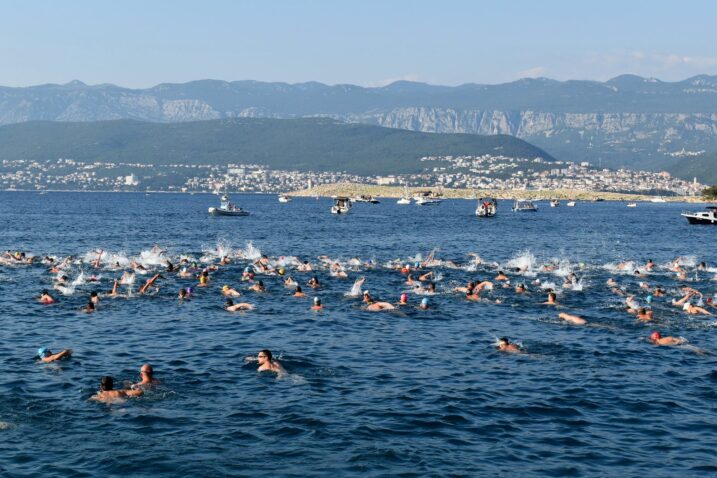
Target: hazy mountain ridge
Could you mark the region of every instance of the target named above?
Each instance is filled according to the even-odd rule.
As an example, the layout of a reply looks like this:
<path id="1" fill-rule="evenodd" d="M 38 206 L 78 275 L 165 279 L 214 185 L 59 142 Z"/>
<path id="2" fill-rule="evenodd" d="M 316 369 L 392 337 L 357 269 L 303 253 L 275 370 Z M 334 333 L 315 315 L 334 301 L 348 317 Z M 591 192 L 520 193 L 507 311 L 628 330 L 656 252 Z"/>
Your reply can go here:
<path id="1" fill-rule="evenodd" d="M 452 87 L 402 81 L 374 89 L 347 84 L 330 86 L 315 82 L 294 84 L 239 81 L 200 80 L 181 84 L 162 84 L 146 89 L 129 89 L 107 84 L 91 86 L 76 81 L 63 85 L 42 85 L 25 88 L 0 88 L 0 125 L 37 120 L 68 121 L 93 121 L 123 119 L 158 122 L 179 122 L 241 117 L 254 118 L 293 118 L 325 116 L 340 120 L 427 132 L 513 135 L 538 145 L 561 159 L 577 161 L 584 160 L 613 167 L 626 166 L 638 169 L 666 168 L 680 175 L 681 158 L 668 154 L 683 150 L 717 152 L 717 77 L 702 75 L 677 82 L 667 82 L 630 75 L 623 75 L 605 82 L 587 81 L 557 81 L 543 78 L 523 80 L 497 85 L 468 84 Z"/>

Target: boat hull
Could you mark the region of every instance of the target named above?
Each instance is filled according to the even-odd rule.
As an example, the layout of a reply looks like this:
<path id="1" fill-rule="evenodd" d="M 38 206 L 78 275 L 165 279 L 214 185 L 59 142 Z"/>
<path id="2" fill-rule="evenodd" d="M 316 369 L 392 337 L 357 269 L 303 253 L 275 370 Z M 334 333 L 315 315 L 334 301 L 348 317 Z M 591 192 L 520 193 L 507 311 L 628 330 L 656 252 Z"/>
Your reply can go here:
<path id="1" fill-rule="evenodd" d="M 717 216 L 702 216 L 686 214 L 681 214 L 686 218 L 690 224 L 716 225 L 717 225 Z"/>
<path id="2" fill-rule="evenodd" d="M 228 211 L 220 209 L 221 208 L 210 207 L 208 210 L 209 215 L 214 216 L 249 216 L 249 212 L 245 211 Z"/>

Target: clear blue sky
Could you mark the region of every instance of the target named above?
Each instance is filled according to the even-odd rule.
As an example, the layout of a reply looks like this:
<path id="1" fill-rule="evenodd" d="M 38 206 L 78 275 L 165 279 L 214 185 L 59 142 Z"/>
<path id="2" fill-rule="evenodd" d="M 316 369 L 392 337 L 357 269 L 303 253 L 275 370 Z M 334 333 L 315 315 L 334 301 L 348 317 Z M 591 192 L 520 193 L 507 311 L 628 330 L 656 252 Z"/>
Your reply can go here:
<path id="1" fill-rule="evenodd" d="M 0 0 L 0 86 L 23 86 L 46 83 L 64 83 L 76 78 L 90 84 L 111 83 L 129 87 L 147 87 L 163 82 L 182 82 L 199 79 L 283 81 L 293 83 L 313 80 L 331 84 L 344 83 L 377 86 L 400 78 L 450 86 L 465 83 L 500 83 L 527 76 L 544 76 L 557 79 L 606 79 L 626 72 L 673 81 L 702 73 L 717 75 L 717 1 L 647 1 L 635 0 L 511 1 L 295 0 L 278 1 L 206 0 L 202 1 L 120 0 L 116 1 Z"/>

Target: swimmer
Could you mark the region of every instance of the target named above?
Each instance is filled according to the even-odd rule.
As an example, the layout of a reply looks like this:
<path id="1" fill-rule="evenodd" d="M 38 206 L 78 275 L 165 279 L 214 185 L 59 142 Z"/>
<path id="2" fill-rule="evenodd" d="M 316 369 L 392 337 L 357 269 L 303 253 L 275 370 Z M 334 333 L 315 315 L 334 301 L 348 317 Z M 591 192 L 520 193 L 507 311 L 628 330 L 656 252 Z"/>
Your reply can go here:
<path id="1" fill-rule="evenodd" d="M 614 287 L 618 285 L 618 284 L 612 277 L 607 280 L 606 285 L 610 287 Z"/>
<path id="2" fill-rule="evenodd" d="M 679 337 L 666 336 L 662 337 L 659 331 L 655 331 L 650 335 L 650 340 L 654 345 L 663 346 L 672 346 L 681 345 L 686 343 L 686 339 Z"/>
<path id="3" fill-rule="evenodd" d="M 429 309 L 429 299 L 426 297 L 424 297 L 421 302 L 419 306 L 420 309 L 425 310 Z"/>
<path id="4" fill-rule="evenodd" d="M 369 311 L 376 311 L 391 310 L 395 309 L 395 306 L 387 302 L 372 302 L 367 305 L 366 310 Z"/>
<path id="5" fill-rule="evenodd" d="M 227 256 L 225 256 L 221 259 L 220 264 L 221 265 L 227 265 L 231 263 L 231 259 Z"/>
<path id="6" fill-rule="evenodd" d="M 650 321 L 654 320 L 654 313 L 652 309 L 648 309 L 643 307 L 638 310 L 638 311 L 636 315 L 637 320 L 644 321 Z"/>
<path id="7" fill-rule="evenodd" d="M 298 271 L 303 272 L 309 272 L 313 270 L 311 264 L 307 261 L 303 261 L 303 263 L 298 266 L 297 269 Z"/>
<path id="8" fill-rule="evenodd" d="M 419 274 L 418 280 L 420 281 L 424 281 L 428 280 L 434 276 L 434 275 L 433 271 L 431 271 L 424 274 L 420 275 Z"/>
<path id="9" fill-rule="evenodd" d="M 398 304 L 402 306 L 403 305 L 408 305 L 408 294 L 406 293 L 402 293 Z"/>
<path id="10" fill-rule="evenodd" d="M 315 297 L 313 301 L 313 306 L 312 304 L 311 310 L 313 310 L 318 311 L 323 309 L 323 306 L 320 299 L 321 298 Z"/>
<path id="11" fill-rule="evenodd" d="M 71 349 L 65 349 L 58 353 L 54 354 L 52 352 L 49 348 L 43 348 L 38 348 L 37 356 L 41 362 L 47 363 L 52 362 L 63 359 L 69 359 L 73 352 Z"/>
<path id="12" fill-rule="evenodd" d="M 297 282 L 289 276 L 287 276 L 284 280 L 284 286 L 287 287 L 295 287 L 297 286 Z"/>
<path id="13" fill-rule="evenodd" d="M 112 377 L 108 376 L 102 376 L 100 384 L 100 390 L 89 399 L 91 400 L 105 402 L 109 402 L 124 398 L 135 397 L 143 395 L 143 391 L 139 389 L 134 390 L 130 389 L 124 390 L 114 390 L 114 381 Z"/>
<path id="14" fill-rule="evenodd" d="M 165 278 L 160 274 L 155 274 L 152 278 L 148 279 L 144 285 L 138 290 L 139 294 L 143 294 L 147 292 L 148 288 L 153 285 L 155 281 L 159 278 Z"/>
<path id="15" fill-rule="evenodd" d="M 131 385 L 131 388 L 134 389 L 148 387 L 159 383 L 159 381 L 153 377 L 153 367 L 149 364 L 143 364 L 140 370 L 140 381 Z"/>
<path id="16" fill-rule="evenodd" d="M 234 304 L 231 299 L 227 299 L 224 307 L 226 311 L 232 312 L 246 310 L 250 310 L 254 309 L 254 305 L 247 303 L 240 303 Z"/>
<path id="17" fill-rule="evenodd" d="M 556 300 L 557 296 L 555 292 L 549 292 L 547 297 L 547 301 L 542 303 L 544 305 L 557 305 L 557 301 Z"/>
<path id="18" fill-rule="evenodd" d="M 362 302 L 366 303 L 370 303 L 374 302 L 373 298 L 370 295 L 369 291 L 365 290 L 363 293 Z"/>
<path id="19" fill-rule="evenodd" d="M 201 287 L 207 287 L 209 284 L 209 275 L 207 270 L 203 270 L 205 271 L 202 271 L 198 278 L 199 280 L 198 286 Z"/>
<path id="20" fill-rule="evenodd" d="M 508 281 L 509 279 L 507 275 L 506 276 L 502 270 L 499 270 L 497 276 L 493 279 L 496 281 Z"/>
<path id="21" fill-rule="evenodd" d="M 249 267 L 246 267 L 243 272 L 241 281 L 251 281 L 254 279 L 255 275 L 254 271 Z"/>
<path id="22" fill-rule="evenodd" d="M 576 325 L 584 325 L 588 322 L 587 321 L 579 316 L 562 312 L 558 314 L 559 318 L 569 323 Z"/>
<path id="23" fill-rule="evenodd" d="M 100 300 L 99 297 L 98 293 L 96 291 L 92 291 L 90 297 L 90 302 L 94 304 L 94 305 L 98 305 Z"/>
<path id="24" fill-rule="evenodd" d="M 189 296 L 187 289 L 183 288 L 182 287 L 179 291 L 178 295 L 178 299 L 181 301 L 185 300 L 189 298 L 188 296 Z"/>
<path id="25" fill-rule="evenodd" d="M 43 290 L 41 294 L 38 299 L 40 303 L 45 304 L 52 304 L 56 302 L 56 300 L 51 296 L 47 290 Z"/>
<path id="26" fill-rule="evenodd" d="M 520 283 L 515 288 L 515 292 L 519 294 L 522 294 L 526 292 L 527 290 L 524 284 Z"/>
<path id="27" fill-rule="evenodd" d="M 95 312 L 95 304 L 91 301 L 90 301 L 80 310 L 86 313 L 91 313 Z"/>
<path id="28" fill-rule="evenodd" d="M 179 277 L 183 278 L 187 278 L 192 276 L 192 273 L 185 267 L 183 267 L 178 274 Z"/>
<path id="29" fill-rule="evenodd" d="M 683 306 L 683 311 L 690 315 L 707 315 L 711 316 L 715 314 L 713 314 L 704 308 L 699 306 L 693 305 L 689 302 L 686 302 Z"/>
<path id="30" fill-rule="evenodd" d="M 267 349 L 262 349 L 257 355 L 257 361 L 259 366 L 257 370 L 258 372 L 269 371 L 274 372 L 280 375 L 286 374 L 286 371 L 283 367 L 278 361 L 274 359 L 271 351 Z"/>
<path id="31" fill-rule="evenodd" d="M 166 264 L 166 272 L 171 273 L 175 271 L 175 267 L 173 263 L 168 260 L 165 260 Z"/>
<path id="32" fill-rule="evenodd" d="M 305 295 L 302 290 L 301 286 L 299 286 L 297 285 L 295 290 L 293 294 L 292 293 L 293 297 L 297 297 L 302 298 L 300 297 L 305 297 Z"/>
<path id="33" fill-rule="evenodd" d="M 97 258 L 92 262 L 92 266 L 95 268 L 99 268 L 100 266 L 100 261 L 103 254 L 103 250 L 99 250 Z"/>
<path id="34" fill-rule="evenodd" d="M 648 259 L 644 267 L 648 271 L 652 271 L 655 265 L 652 259 Z"/>
<path id="35" fill-rule="evenodd" d="M 258 293 L 262 293 L 267 291 L 266 290 L 262 280 L 259 280 L 248 289 L 250 290 Z"/>
<path id="36" fill-rule="evenodd" d="M 228 285 L 224 285 L 222 288 L 222 294 L 227 297 L 237 297 L 241 296 L 241 293 Z"/>
<path id="37" fill-rule="evenodd" d="M 519 345 L 515 344 L 516 343 L 511 343 L 507 337 L 503 337 L 498 340 L 497 346 L 499 351 L 510 353 L 523 353 Z"/>
<path id="38" fill-rule="evenodd" d="M 317 277 L 315 276 L 313 276 L 307 283 L 308 286 L 314 289 L 318 289 L 320 287 L 320 283 Z"/>
<path id="39" fill-rule="evenodd" d="M 119 285 L 119 281 L 116 279 L 114 279 L 113 283 L 113 287 L 111 291 L 107 294 L 112 297 L 116 297 L 118 294 L 117 290 Z"/>

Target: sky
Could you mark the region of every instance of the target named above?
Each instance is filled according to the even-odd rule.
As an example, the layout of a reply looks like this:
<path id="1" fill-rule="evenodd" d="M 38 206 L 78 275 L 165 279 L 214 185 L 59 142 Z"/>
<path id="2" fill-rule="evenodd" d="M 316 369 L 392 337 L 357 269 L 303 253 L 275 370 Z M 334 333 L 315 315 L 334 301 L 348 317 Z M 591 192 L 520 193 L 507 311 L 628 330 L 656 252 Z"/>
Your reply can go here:
<path id="1" fill-rule="evenodd" d="M 276 81 L 292 83 L 317 81 L 328 84 L 355 84 L 365 86 L 383 86 L 399 79 L 445 85 L 472 83 L 497 84 L 525 77 L 546 77 L 559 80 L 576 79 L 604 80 L 627 73 L 674 82 L 699 74 L 717 74 L 717 2 L 702 0 L 499 1 L 309 0 L 174 0 L 112 1 L 92 0 L 0 0 L 0 86 L 23 86 L 79 80 L 89 84 L 111 83 L 132 88 L 145 88 L 161 83 L 179 83 L 199 79 Z"/>

